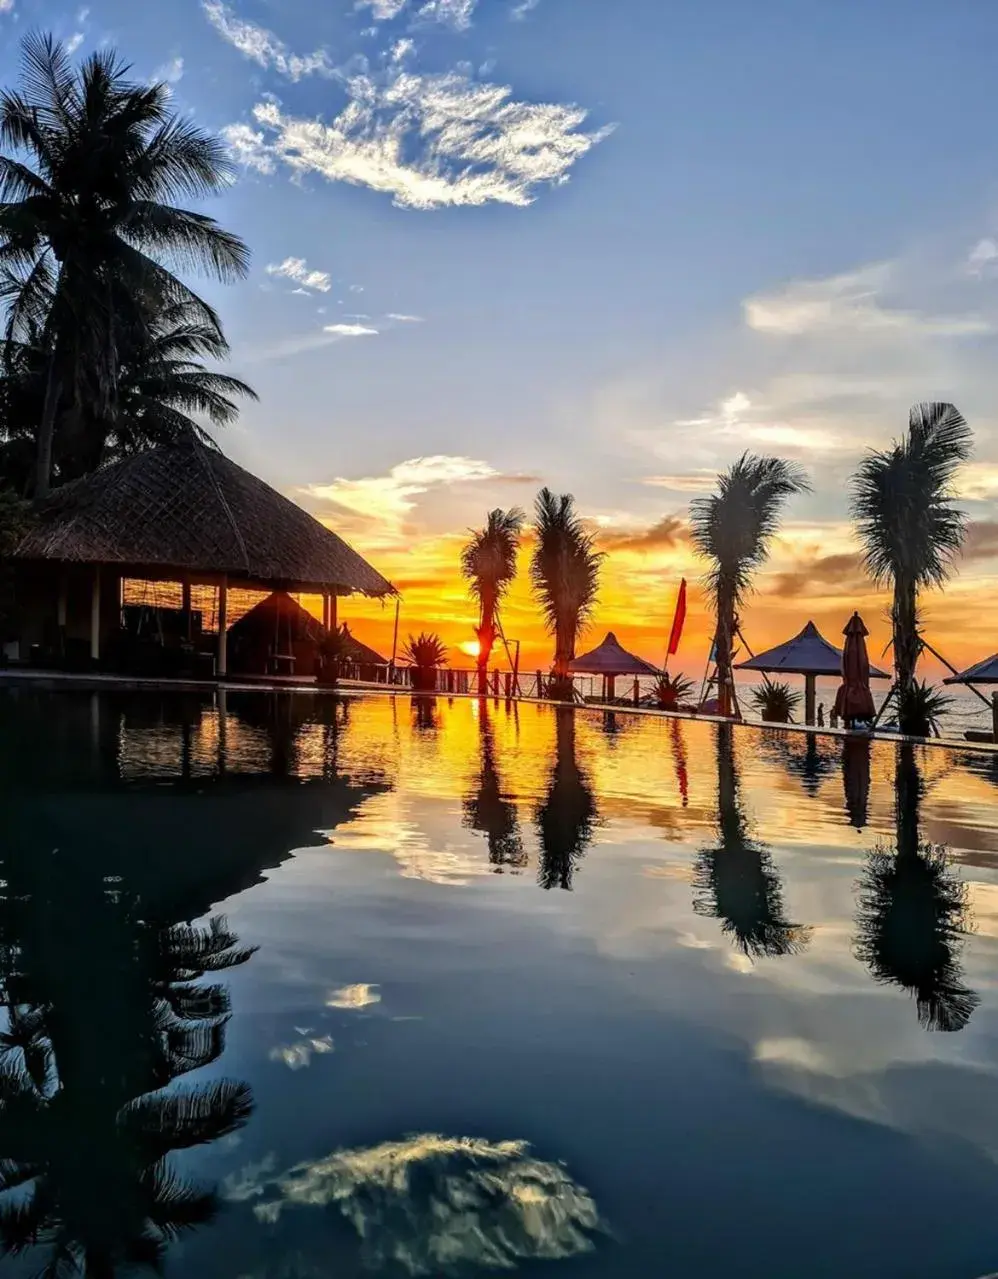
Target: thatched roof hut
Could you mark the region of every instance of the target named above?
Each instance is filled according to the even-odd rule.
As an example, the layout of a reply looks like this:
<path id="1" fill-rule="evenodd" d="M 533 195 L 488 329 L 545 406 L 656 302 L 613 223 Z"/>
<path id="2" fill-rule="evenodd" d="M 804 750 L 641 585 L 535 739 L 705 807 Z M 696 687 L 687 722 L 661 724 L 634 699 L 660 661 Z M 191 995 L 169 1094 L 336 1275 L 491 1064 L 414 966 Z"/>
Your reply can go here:
<path id="1" fill-rule="evenodd" d="M 342 627 L 347 643 L 347 652 L 346 661 L 359 666 L 370 667 L 388 666 L 388 660 L 351 634 L 346 624 Z"/>
<path id="2" fill-rule="evenodd" d="M 570 665 L 571 673 L 599 675 L 611 677 L 624 676 L 656 676 L 661 673 L 654 665 L 622 648 L 614 635 L 611 631 L 597 648 L 573 660 Z"/>
<path id="3" fill-rule="evenodd" d="M 347 544 L 301 508 L 219 452 L 194 443 L 148 450 L 55 491 L 37 509 L 37 521 L 14 555 L 20 560 L 119 566 L 137 575 L 156 576 L 179 573 L 219 575 L 258 585 L 380 597 L 395 593 L 392 585 Z"/>

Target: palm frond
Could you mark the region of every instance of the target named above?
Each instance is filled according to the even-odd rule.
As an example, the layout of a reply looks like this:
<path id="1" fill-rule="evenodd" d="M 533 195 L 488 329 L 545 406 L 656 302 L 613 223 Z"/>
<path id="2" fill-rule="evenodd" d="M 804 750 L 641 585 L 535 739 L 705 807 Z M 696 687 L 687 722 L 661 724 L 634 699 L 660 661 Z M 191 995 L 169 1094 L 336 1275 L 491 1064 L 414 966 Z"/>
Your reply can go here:
<path id="1" fill-rule="evenodd" d="M 152 1161 L 159 1160 L 172 1151 L 191 1148 L 221 1139 L 243 1127 L 255 1108 L 249 1084 L 226 1080 L 220 1080 L 197 1088 L 147 1095 L 135 1100 L 119 1116 L 119 1125 Z"/>
<path id="2" fill-rule="evenodd" d="M 557 496 L 545 487 L 539 492 L 535 505 L 535 524 L 536 544 L 531 561 L 530 572 L 534 593 L 541 607 L 549 633 L 571 635 L 574 644 L 590 618 L 598 596 L 600 574 L 604 554 L 596 550 L 594 535 L 586 529 L 576 510 L 573 497 L 568 494 Z"/>

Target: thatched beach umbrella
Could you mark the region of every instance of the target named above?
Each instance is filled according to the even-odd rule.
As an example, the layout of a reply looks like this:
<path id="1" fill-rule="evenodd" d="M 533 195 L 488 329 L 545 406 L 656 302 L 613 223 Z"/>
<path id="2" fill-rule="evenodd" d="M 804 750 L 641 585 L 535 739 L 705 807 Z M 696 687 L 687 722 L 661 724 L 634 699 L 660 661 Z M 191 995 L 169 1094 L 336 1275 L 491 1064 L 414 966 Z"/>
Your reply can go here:
<path id="1" fill-rule="evenodd" d="M 977 663 L 966 670 L 946 679 L 942 682 L 947 685 L 963 684 L 973 689 L 975 685 L 998 685 L 998 653 Z M 992 694 L 992 740 L 998 743 L 998 690 Z"/>
<path id="2" fill-rule="evenodd" d="M 641 658 L 626 651 L 619 643 L 612 631 L 597 648 L 574 660 L 570 665 L 571 674 L 599 675 L 603 677 L 604 698 L 612 700 L 615 694 L 615 679 L 620 676 L 640 677 L 645 676 L 658 677 L 661 673 L 658 668 Z"/>

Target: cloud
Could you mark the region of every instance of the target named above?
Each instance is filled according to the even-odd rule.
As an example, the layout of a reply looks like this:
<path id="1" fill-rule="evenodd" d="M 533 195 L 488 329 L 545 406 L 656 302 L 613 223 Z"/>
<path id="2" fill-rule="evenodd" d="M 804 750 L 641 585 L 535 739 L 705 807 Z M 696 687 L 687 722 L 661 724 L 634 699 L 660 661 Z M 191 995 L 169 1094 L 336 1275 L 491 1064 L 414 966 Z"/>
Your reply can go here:
<path id="1" fill-rule="evenodd" d="M 478 0 L 425 0 L 417 7 L 411 4 L 409 0 L 358 0 L 355 6 L 357 10 L 370 9 L 375 22 L 391 21 L 408 12 L 412 14 L 416 22 L 437 22 L 457 30 L 469 29 Z"/>
<path id="2" fill-rule="evenodd" d="M 0 14 L 8 14 L 13 12 L 15 7 L 15 0 L 0 0 Z"/>
<path id="3" fill-rule="evenodd" d="M 962 553 L 962 559 L 969 562 L 988 560 L 998 558 L 998 521 L 990 520 L 972 521 L 968 526 L 967 534 Z"/>
<path id="4" fill-rule="evenodd" d="M 985 462 L 971 462 L 960 468 L 956 481 L 956 490 L 959 497 L 966 501 L 990 501 L 998 499 L 998 464 Z"/>
<path id="5" fill-rule="evenodd" d="M 665 517 L 647 528 L 636 532 L 618 531 L 614 532 L 602 531 L 599 535 L 600 545 L 607 550 L 645 552 L 674 548 L 686 539 L 686 522 L 679 516 L 671 515 Z"/>
<path id="6" fill-rule="evenodd" d="M 289 257 L 279 264 L 270 264 L 265 268 L 268 275 L 287 279 L 299 284 L 304 290 L 328 293 L 331 288 L 331 277 L 328 273 L 309 269 L 304 258 Z"/>
<path id="7" fill-rule="evenodd" d="M 381 996 L 374 985 L 364 983 L 347 986 L 330 992 L 326 999 L 326 1006 L 331 1008 L 355 1010 L 370 1006 L 381 1002 Z"/>
<path id="8" fill-rule="evenodd" d="M 746 323 L 755 331 L 784 337 L 839 330 L 868 333 L 907 331 L 942 337 L 957 337 L 978 335 L 991 332 L 991 324 L 979 316 L 932 316 L 885 306 L 880 298 L 892 280 L 894 268 L 892 263 L 879 263 L 848 273 L 824 279 L 794 282 L 776 293 L 749 298 L 743 304 Z"/>
<path id="9" fill-rule="evenodd" d="M 283 1062 L 293 1072 L 309 1067 L 313 1055 L 324 1055 L 334 1052 L 334 1044 L 331 1036 L 327 1035 L 320 1038 L 305 1038 L 290 1045 L 281 1045 L 271 1049 L 268 1055 L 270 1060 Z"/>
<path id="10" fill-rule="evenodd" d="M 400 532 L 407 516 L 415 509 L 416 503 L 414 499 L 435 488 L 495 479 L 499 473 L 486 462 L 462 456 L 438 455 L 411 459 L 398 464 L 385 475 L 352 480 L 338 478 L 330 484 L 313 484 L 304 491 L 314 500 L 328 503 L 383 526 Z"/>
<path id="11" fill-rule="evenodd" d="M 538 7 L 540 0 L 520 0 L 520 2 L 513 5 L 510 11 L 510 18 L 514 21 L 525 21 L 529 13 Z"/>
<path id="12" fill-rule="evenodd" d="M 154 83 L 164 83 L 172 85 L 179 83 L 183 79 L 185 65 L 184 58 L 178 55 L 174 57 L 156 69 L 153 74 L 152 79 Z"/>
<path id="13" fill-rule="evenodd" d="M 202 0 L 202 8 L 210 23 L 223 38 L 247 58 L 266 69 L 272 69 L 296 82 L 306 76 L 318 73 L 326 76 L 334 73 L 326 51 L 319 50 L 304 56 L 292 54 L 281 40 L 268 30 L 250 22 L 238 18 L 230 8 L 219 0 Z"/>
<path id="14" fill-rule="evenodd" d="M 870 584 L 862 565 L 862 557 L 857 551 L 823 555 L 816 555 L 792 569 L 775 575 L 766 585 L 766 594 L 785 599 L 852 593 L 869 590 Z"/>
<path id="15" fill-rule="evenodd" d="M 331 182 L 343 182 L 390 195 L 397 206 L 421 210 L 500 203 L 523 207 L 533 203 L 539 188 L 567 182 L 572 166 L 609 133 L 583 131 L 587 110 L 577 106 L 515 100 L 510 87 L 477 81 L 463 71 L 420 75 L 393 61 L 381 74 L 362 72 L 342 76 L 348 103 L 330 123 L 310 117 L 296 117 L 271 100 L 259 102 L 252 112 L 255 127 L 240 122 L 223 130 L 234 160 L 267 175 L 283 164 L 296 179 L 315 173 Z M 261 50 L 258 59 L 266 66 L 274 54 Z"/>
<path id="16" fill-rule="evenodd" d="M 70 56 L 76 53 L 85 41 L 85 33 L 81 31 L 77 31 L 70 36 L 65 42 L 64 46 L 66 53 Z"/>
<path id="17" fill-rule="evenodd" d="M 969 275 L 976 276 L 981 276 L 985 274 L 988 268 L 992 266 L 998 258 L 998 244 L 993 238 L 983 238 L 975 245 L 968 256 L 966 263 L 966 270 Z"/>
<path id="18" fill-rule="evenodd" d="M 357 323 L 349 324 L 341 323 L 324 326 L 323 331 L 328 334 L 348 338 L 379 335 L 377 329 Z"/>
<path id="19" fill-rule="evenodd" d="M 712 492 L 717 480 L 716 471 L 706 469 L 686 474 L 668 474 L 648 476 L 641 479 L 640 483 L 647 486 L 662 488 L 674 492 L 700 494 Z"/>
<path id="20" fill-rule="evenodd" d="M 415 315 L 400 313 L 388 313 L 387 318 L 390 320 L 402 323 L 421 323 L 425 322 L 423 317 Z"/>

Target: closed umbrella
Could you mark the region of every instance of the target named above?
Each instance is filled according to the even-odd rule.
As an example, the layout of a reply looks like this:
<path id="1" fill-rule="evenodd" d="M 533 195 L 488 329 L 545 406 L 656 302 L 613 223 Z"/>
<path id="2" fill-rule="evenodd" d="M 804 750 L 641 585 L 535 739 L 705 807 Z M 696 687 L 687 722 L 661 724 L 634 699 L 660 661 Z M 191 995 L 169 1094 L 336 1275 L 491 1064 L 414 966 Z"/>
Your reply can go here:
<path id="1" fill-rule="evenodd" d="M 868 825 L 869 811 L 869 797 L 871 781 L 871 747 L 869 737 L 854 737 L 845 740 L 842 760 L 843 782 L 845 802 L 850 824 L 860 831 Z"/>
<path id="2" fill-rule="evenodd" d="M 855 612 L 844 630 L 845 642 L 842 658 L 842 670 L 843 682 L 837 693 L 834 710 L 848 728 L 855 720 L 874 720 L 876 712 L 870 686 L 871 669 L 865 640 L 869 633 L 859 614 Z"/>

